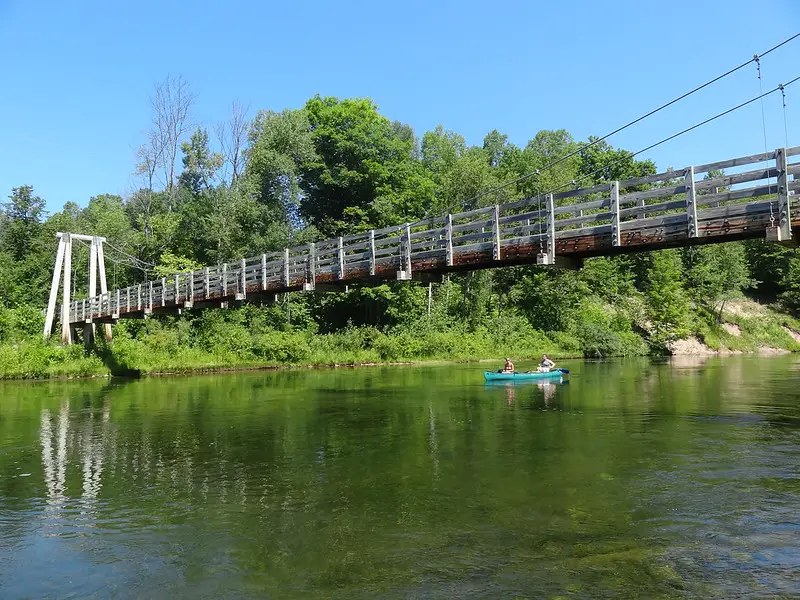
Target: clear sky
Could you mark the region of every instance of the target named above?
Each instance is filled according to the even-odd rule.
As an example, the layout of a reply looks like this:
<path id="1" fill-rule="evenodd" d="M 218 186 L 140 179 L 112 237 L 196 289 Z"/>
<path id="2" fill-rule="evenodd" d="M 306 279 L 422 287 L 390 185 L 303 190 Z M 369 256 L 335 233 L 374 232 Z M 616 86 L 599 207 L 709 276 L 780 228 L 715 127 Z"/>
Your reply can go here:
<path id="1" fill-rule="evenodd" d="M 208 125 L 223 119 L 233 99 L 250 105 L 251 111 L 300 107 L 313 94 L 372 98 L 387 117 L 411 124 L 419 136 L 439 124 L 465 135 L 468 143 L 477 144 L 495 127 L 522 146 L 541 129 L 567 128 L 577 139 L 602 134 L 732 67 L 800 31 L 800 0 L 641 1 L 418 1 L 386 2 L 361 0 L 269 2 L 250 0 L 220 2 L 147 0 L 133 2 L 0 0 L 0 199 L 5 199 L 15 185 L 32 184 L 54 212 L 69 200 L 84 205 L 93 194 L 131 192 L 136 148 L 142 143 L 149 124 L 149 98 L 154 84 L 169 74 L 183 74 L 197 95 L 195 122 Z M 764 150 L 760 104 L 755 105 L 646 154 L 661 167 L 680 167 Z M 635 150 L 760 93 L 754 65 L 610 140 L 615 145 Z M 800 75 L 800 38 L 764 59 L 764 90 Z M 779 93 L 766 100 L 768 146 L 784 146 L 784 127 Z M 789 145 L 800 145 L 800 82 L 787 90 Z"/>

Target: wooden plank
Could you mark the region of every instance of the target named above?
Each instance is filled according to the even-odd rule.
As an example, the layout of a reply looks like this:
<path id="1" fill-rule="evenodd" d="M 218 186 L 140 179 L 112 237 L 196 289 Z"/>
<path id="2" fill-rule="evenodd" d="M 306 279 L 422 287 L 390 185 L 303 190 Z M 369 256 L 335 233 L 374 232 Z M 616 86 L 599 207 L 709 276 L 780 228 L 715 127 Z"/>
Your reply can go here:
<path id="1" fill-rule="evenodd" d="M 492 220 L 482 220 L 480 221 L 475 221 L 467 223 L 459 224 L 452 225 L 452 229 L 453 233 L 460 233 L 466 231 L 472 231 L 481 230 L 485 228 L 490 228 L 492 224 Z"/>
<path id="2" fill-rule="evenodd" d="M 695 183 L 695 188 L 696 192 L 720 187 L 730 186 L 747 182 L 756 181 L 773 178 L 778 176 L 778 171 L 774 166 L 768 168 L 755 170 L 731 175 L 727 175 L 706 180 L 702 180 Z"/>
<path id="3" fill-rule="evenodd" d="M 697 197 L 696 204 L 698 207 L 717 203 L 721 203 L 755 197 L 768 195 L 777 193 L 777 184 L 768 184 L 760 186 L 715 194 Z"/>
<path id="4" fill-rule="evenodd" d="M 500 212 L 498 204 L 492 207 L 493 233 L 493 241 L 494 245 L 493 250 L 493 256 L 494 260 L 501 260 L 501 242 L 499 224 L 499 214 Z"/>
<path id="5" fill-rule="evenodd" d="M 607 191 L 608 187 L 608 184 L 600 184 L 598 185 L 586 188 L 576 188 L 576 189 L 558 193 L 553 196 L 555 200 L 557 200 L 579 196 L 584 196 Z"/>
<path id="6" fill-rule="evenodd" d="M 556 241 L 578 237 L 606 234 L 610 234 L 611 230 L 610 224 L 608 225 L 602 225 L 582 228 L 580 229 L 568 229 L 556 231 Z M 620 226 L 624 229 L 625 222 Z"/>
<path id="7" fill-rule="evenodd" d="M 454 253 L 456 257 L 473 252 L 479 252 L 488 250 L 492 250 L 494 255 L 494 249 L 495 241 L 489 242 L 477 243 L 454 247 Z"/>
<path id="8" fill-rule="evenodd" d="M 523 221 L 534 220 L 538 220 L 547 216 L 547 210 L 537 210 L 516 214 L 506 215 L 499 218 L 499 222 L 501 225 Z"/>
<path id="9" fill-rule="evenodd" d="M 694 169 L 696 173 L 702 173 L 714 170 L 720 170 L 733 167 L 769 161 L 775 158 L 775 151 L 762 153 L 746 156 L 695 166 Z"/>
<path id="10" fill-rule="evenodd" d="M 453 240 L 453 245 L 462 245 L 467 242 L 470 242 L 478 240 L 493 239 L 493 232 L 487 231 L 478 233 L 455 236 Z M 443 246 L 446 247 L 446 244 Z"/>
<path id="11" fill-rule="evenodd" d="M 582 210 L 593 210 L 608 207 L 611 201 L 607 198 L 605 199 L 582 203 L 577 204 L 554 207 L 554 213 L 555 215 L 576 213 Z"/>
<path id="12" fill-rule="evenodd" d="M 561 219 L 555 220 L 555 227 L 558 229 L 563 229 L 577 225 L 579 226 L 588 223 L 607 220 L 611 220 L 612 214 L 609 212 L 602 212 L 589 215 L 585 215 L 580 217 L 575 217 L 567 219 Z"/>
<path id="13" fill-rule="evenodd" d="M 548 236 L 546 232 L 541 234 L 535 234 L 527 236 L 524 236 L 502 241 L 502 245 L 504 249 L 512 248 L 540 243 L 546 241 Z"/>
<path id="14" fill-rule="evenodd" d="M 696 204 L 695 193 L 695 183 L 694 179 L 695 173 L 693 167 L 689 167 L 686 171 L 684 186 L 686 191 L 686 198 L 685 202 L 687 215 L 688 237 L 693 238 L 697 237 L 698 233 Z"/>
<path id="15" fill-rule="evenodd" d="M 619 181 L 612 181 L 609 186 L 610 200 L 611 228 L 612 246 L 621 246 L 620 229 L 619 193 Z"/>
<path id="16" fill-rule="evenodd" d="M 670 224 L 685 224 L 686 220 L 686 213 L 678 213 L 678 214 L 658 216 L 659 217 L 650 217 L 646 219 L 640 219 L 622 222 L 620 228 L 622 232 L 627 232 L 662 226 Z"/>
<path id="17" fill-rule="evenodd" d="M 633 178 L 618 182 L 620 189 L 626 189 L 643 185 L 682 178 L 684 175 L 685 169 L 680 169 L 676 170 L 672 170 L 648 176 Z"/>
<path id="18" fill-rule="evenodd" d="M 620 205 L 637 203 L 642 200 L 648 200 L 668 196 L 681 195 L 685 193 L 685 186 L 683 182 L 679 185 L 675 186 L 671 186 L 626 194 L 620 197 L 619 203 Z"/>
<path id="19" fill-rule="evenodd" d="M 457 221 L 463 219 L 486 214 L 493 214 L 494 206 L 485 207 L 463 212 L 450 215 L 452 221 Z"/>
<path id="20" fill-rule="evenodd" d="M 644 213 L 654 213 L 668 210 L 683 209 L 685 208 L 685 199 L 675 200 L 655 204 L 632 207 L 620 210 L 620 216 L 623 218 L 634 216 L 638 217 Z"/>

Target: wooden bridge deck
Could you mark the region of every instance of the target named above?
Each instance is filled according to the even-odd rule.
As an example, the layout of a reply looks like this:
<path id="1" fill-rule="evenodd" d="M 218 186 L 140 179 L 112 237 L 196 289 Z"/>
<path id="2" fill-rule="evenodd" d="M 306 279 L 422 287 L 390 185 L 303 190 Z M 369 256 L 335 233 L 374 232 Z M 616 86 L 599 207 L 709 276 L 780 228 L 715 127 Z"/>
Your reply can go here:
<path id="1" fill-rule="evenodd" d="M 707 243 L 715 243 L 768 236 L 777 241 L 788 241 L 800 219 L 793 219 L 791 210 L 800 195 L 800 146 L 658 174 L 512 202 L 323 241 L 185 273 L 71 302 L 69 309 L 70 325 L 140 317 L 155 312 L 249 300 L 289 291 L 323 289 L 350 284 L 400 279 L 519 264 L 562 264 L 573 259 Z M 701 177 L 712 170 L 750 168 L 708 180 Z"/>

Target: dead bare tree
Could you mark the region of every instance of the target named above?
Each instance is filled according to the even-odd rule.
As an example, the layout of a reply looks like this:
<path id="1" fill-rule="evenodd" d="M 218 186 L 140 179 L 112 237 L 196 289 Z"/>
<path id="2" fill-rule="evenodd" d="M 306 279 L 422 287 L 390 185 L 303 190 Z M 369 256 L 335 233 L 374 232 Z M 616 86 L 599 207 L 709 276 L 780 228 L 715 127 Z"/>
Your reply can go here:
<path id="1" fill-rule="evenodd" d="M 235 100 L 231 106 L 231 110 L 228 120 L 217 125 L 215 130 L 218 141 L 225 162 L 226 172 L 228 167 L 231 169 L 230 183 L 232 188 L 236 186 L 244 167 L 244 151 L 246 146 L 250 122 L 247 118 L 250 106 L 244 106 Z"/>
<path id="2" fill-rule="evenodd" d="M 155 137 L 156 146 L 160 148 L 158 165 L 163 169 L 165 186 L 169 198 L 172 198 L 175 187 L 175 164 L 182 139 L 191 128 L 191 110 L 196 96 L 191 90 L 188 82 L 181 75 L 175 76 L 168 75 L 163 81 L 155 86 L 154 94 L 151 98 L 153 133 Z"/>

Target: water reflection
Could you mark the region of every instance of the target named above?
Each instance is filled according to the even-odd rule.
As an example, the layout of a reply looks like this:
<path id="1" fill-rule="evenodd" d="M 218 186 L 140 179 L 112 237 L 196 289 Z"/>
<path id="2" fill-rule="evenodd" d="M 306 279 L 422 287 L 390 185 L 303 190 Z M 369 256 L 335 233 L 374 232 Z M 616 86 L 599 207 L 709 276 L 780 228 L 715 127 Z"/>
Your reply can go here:
<path id="1" fill-rule="evenodd" d="M 154 598 L 175 596 L 171 585 L 192 586 L 192 597 L 377 597 L 561 596 L 650 597 L 759 595 L 767 588 L 800 594 L 792 574 L 798 554 L 796 507 L 800 501 L 800 388 L 790 359 L 783 362 L 713 362 L 687 365 L 616 362 L 574 366 L 570 386 L 544 380 L 528 385 L 485 385 L 472 367 L 252 375 L 135 382 L 92 389 L 58 387 L 44 400 L 20 387 L 14 403 L 1 403 L 0 502 L 5 531 L 22 531 L 0 541 L 0 583 L 15 577 L 16 586 L 2 597 L 91 596 L 99 586 L 113 586 L 111 595 Z M 28 479 L 6 478 L 15 448 L 31 448 L 36 462 Z M 57 565 L 70 565 L 67 578 Z"/>

